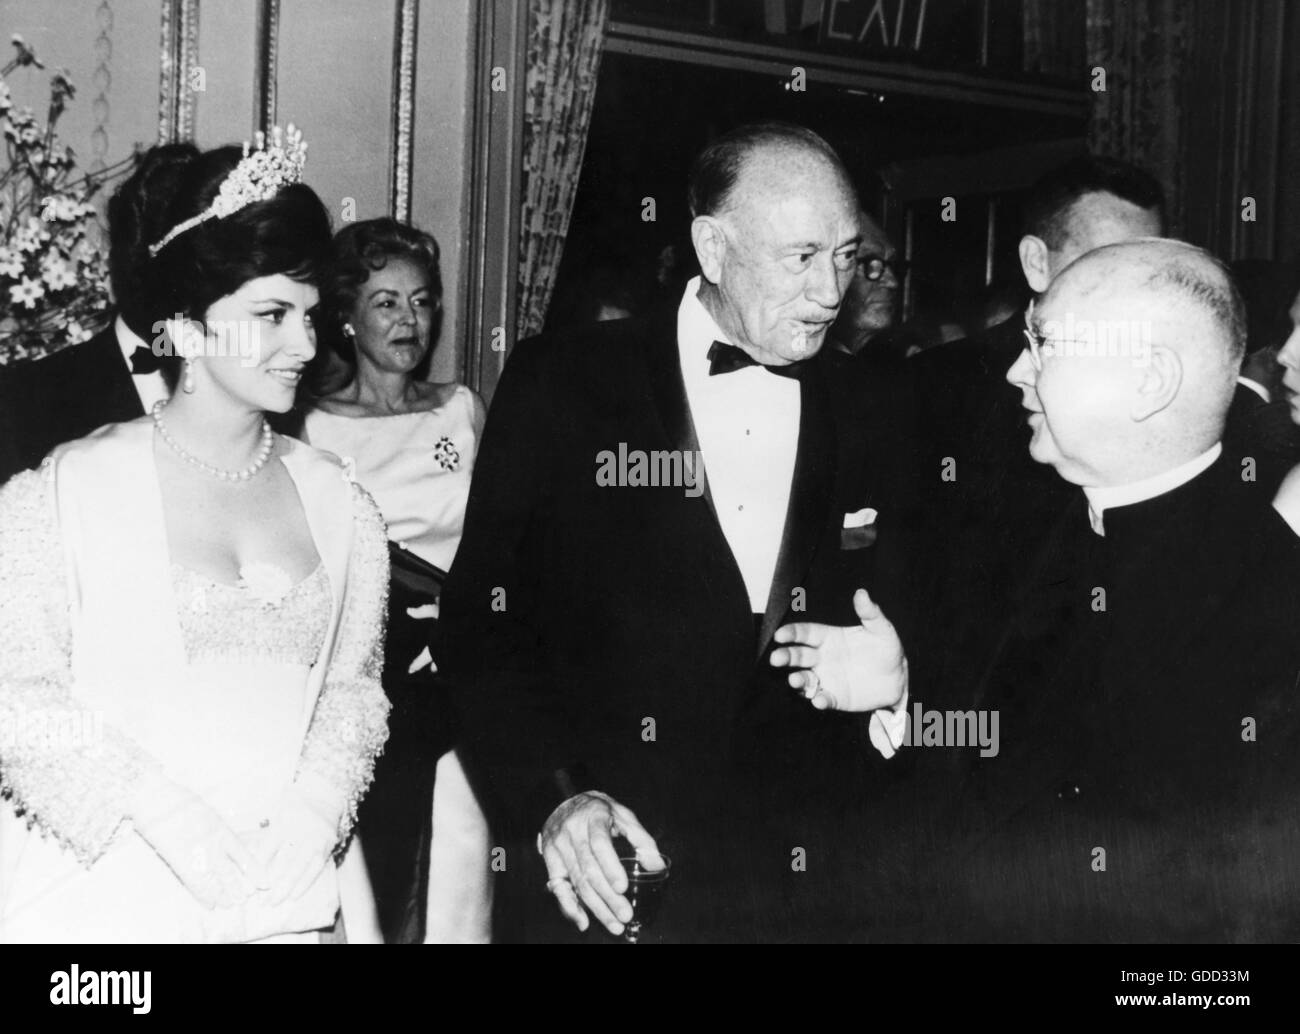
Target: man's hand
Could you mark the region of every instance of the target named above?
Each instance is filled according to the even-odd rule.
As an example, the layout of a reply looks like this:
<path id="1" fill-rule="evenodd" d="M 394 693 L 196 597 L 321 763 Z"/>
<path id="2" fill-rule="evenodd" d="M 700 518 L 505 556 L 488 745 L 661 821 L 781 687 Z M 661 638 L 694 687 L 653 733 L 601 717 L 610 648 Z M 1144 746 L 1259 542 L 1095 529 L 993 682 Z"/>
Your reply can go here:
<path id="1" fill-rule="evenodd" d="M 583 932 L 589 925 L 587 909 L 615 936 L 620 935 L 633 914 L 632 906 L 623 895 L 627 888 L 627 877 L 612 841 L 613 836 L 622 836 L 630 843 L 647 868 L 653 868 L 660 854 L 654 840 L 631 811 L 602 792 L 582 792 L 565 801 L 550 814 L 538 838 L 538 848 L 544 859 L 548 876 L 547 887 L 555 896 L 562 912 Z"/>
<path id="2" fill-rule="evenodd" d="M 803 692 L 815 708 L 862 712 L 897 706 L 908 684 L 907 661 L 896 630 L 863 588 L 854 594 L 854 607 L 860 626 L 842 627 L 806 622 L 783 626 L 774 633 L 776 642 L 789 645 L 774 650 L 769 661 L 773 666 L 805 669 L 789 674 L 789 685 Z"/>

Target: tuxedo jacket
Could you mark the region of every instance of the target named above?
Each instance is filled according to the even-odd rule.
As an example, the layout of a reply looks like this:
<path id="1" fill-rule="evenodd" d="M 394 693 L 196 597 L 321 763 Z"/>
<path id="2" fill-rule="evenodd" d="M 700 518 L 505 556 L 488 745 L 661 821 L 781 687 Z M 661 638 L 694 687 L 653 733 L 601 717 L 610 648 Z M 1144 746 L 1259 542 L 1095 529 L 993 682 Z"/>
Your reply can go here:
<path id="1" fill-rule="evenodd" d="M 908 626 L 903 572 L 909 496 L 893 471 L 899 391 L 885 382 L 863 386 L 862 393 L 833 390 L 822 362 L 811 359 L 802 379 L 798 449 L 784 534 L 768 604 L 757 620 L 708 492 L 689 495 L 682 485 L 603 487 L 595 477 L 601 452 L 698 450 L 680 369 L 674 312 L 648 319 L 601 323 L 560 338 L 523 342 L 513 351 L 496 392 L 476 462 L 461 545 L 442 598 L 439 664 L 464 715 L 463 753 L 495 822 L 528 845 L 525 894 L 549 916 L 555 911 L 532 843 L 552 809 L 577 791 L 596 788 L 632 809 L 675 863 L 662 935 L 698 940 L 830 935 L 820 919 L 799 912 L 800 894 L 830 887 L 832 866 L 857 860 L 835 857 L 842 813 L 864 794 L 878 791 L 888 764 L 866 739 L 868 716 L 815 712 L 768 663 L 776 627 L 797 620 L 853 625 L 852 591 L 865 586 L 905 631 Z M 846 533 L 843 517 L 869 506 L 879 513 L 873 526 Z M 542 935 L 559 936 L 558 915 Z"/>
<path id="2" fill-rule="evenodd" d="M 926 500 L 933 575 L 926 588 L 928 620 L 912 664 L 915 693 L 924 694 L 924 703 L 938 705 L 951 693 L 959 702 L 969 654 L 998 636 L 1006 610 L 1006 593 L 1022 560 L 1026 541 L 1053 524 L 1077 491 L 1029 455 L 1029 434 L 1019 392 L 1004 377 L 1026 343 L 1017 317 L 990 328 L 982 337 L 934 347 L 908 359 L 912 404 L 917 415 L 919 463 Z"/>
<path id="3" fill-rule="evenodd" d="M 0 367 L 0 483 L 19 471 L 36 467 L 54 446 L 83 436 L 107 423 L 122 422 L 143 415 L 143 409 L 118 343 L 113 322 L 89 340 L 34 361 Z"/>
<path id="4" fill-rule="evenodd" d="M 947 940 L 1090 941 L 1222 941 L 1293 940 L 1300 935 L 1300 878 L 1294 864 L 1299 842 L 1300 743 L 1300 541 L 1242 477 L 1238 458 L 1226 454 L 1203 474 L 1162 497 L 1105 512 L 1105 537 L 1092 533 L 1081 492 L 1025 558 L 1003 609 L 1002 635 L 949 671 L 966 671 L 967 708 L 999 713 L 1000 751 L 986 759 L 967 749 L 917 749 L 912 854 L 899 860 L 916 907 L 898 915 L 897 936 Z M 915 845 L 938 842 L 938 852 L 918 851 Z"/>

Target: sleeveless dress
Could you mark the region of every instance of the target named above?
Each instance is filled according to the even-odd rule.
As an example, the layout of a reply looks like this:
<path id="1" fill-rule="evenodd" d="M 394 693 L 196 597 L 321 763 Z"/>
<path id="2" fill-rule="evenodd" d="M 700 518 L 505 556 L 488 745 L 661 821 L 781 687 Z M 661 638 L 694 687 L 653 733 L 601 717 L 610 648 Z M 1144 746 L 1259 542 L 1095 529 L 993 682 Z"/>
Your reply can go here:
<path id="1" fill-rule="evenodd" d="M 375 786 L 361 807 L 359 823 L 386 941 L 487 941 L 490 936 L 491 888 L 486 823 L 454 751 L 456 721 L 426 650 L 435 633 L 436 589 L 417 597 L 395 580 L 391 586 L 384 684 L 392 705 L 390 743 L 376 765 Z M 310 443 L 352 461 L 357 480 L 371 494 L 385 518 L 393 545 L 446 572 L 450 568 L 460 541 L 477 444 L 474 396 L 468 387 L 458 384 L 450 399 L 435 410 L 370 417 L 347 417 L 316 410 L 307 413 L 303 428 Z"/>
<path id="2" fill-rule="evenodd" d="M 305 418 L 305 434 L 312 445 L 354 461 L 356 477 L 375 500 L 388 526 L 389 538 L 444 571 L 449 570 L 460 540 L 477 443 L 474 421 L 473 392 L 459 384 L 446 404 L 434 410 L 370 417 L 347 417 L 312 409 Z"/>

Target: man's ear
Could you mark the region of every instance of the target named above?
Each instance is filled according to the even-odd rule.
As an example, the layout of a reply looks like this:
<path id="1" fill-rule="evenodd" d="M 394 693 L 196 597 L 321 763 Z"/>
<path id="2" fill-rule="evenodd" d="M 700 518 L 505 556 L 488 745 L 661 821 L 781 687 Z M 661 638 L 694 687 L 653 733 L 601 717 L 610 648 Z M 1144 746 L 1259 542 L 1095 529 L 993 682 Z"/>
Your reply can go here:
<path id="1" fill-rule="evenodd" d="M 703 278 L 711 284 L 716 284 L 720 281 L 722 266 L 726 250 L 726 240 L 721 223 L 714 216 L 697 216 L 691 224 L 691 237 Z"/>
<path id="2" fill-rule="evenodd" d="M 1135 421 L 1143 421 L 1166 409 L 1178 395 L 1183 377 L 1183 369 L 1181 360 L 1177 353 L 1166 346 L 1152 346 L 1139 386 L 1137 397 L 1132 406 L 1130 414 Z"/>
<path id="3" fill-rule="evenodd" d="M 1041 238 L 1031 235 L 1026 235 L 1021 238 L 1019 245 L 1019 257 L 1024 275 L 1029 286 L 1035 294 L 1045 293 L 1052 279 L 1049 261 L 1049 248 Z"/>

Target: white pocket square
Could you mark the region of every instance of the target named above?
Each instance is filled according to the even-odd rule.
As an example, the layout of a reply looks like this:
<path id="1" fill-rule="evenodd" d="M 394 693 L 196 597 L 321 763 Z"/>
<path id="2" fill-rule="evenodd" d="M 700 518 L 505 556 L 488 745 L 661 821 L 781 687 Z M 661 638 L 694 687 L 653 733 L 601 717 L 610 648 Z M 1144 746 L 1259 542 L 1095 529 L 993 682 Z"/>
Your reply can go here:
<path id="1" fill-rule="evenodd" d="M 843 528 L 848 529 L 870 526 L 874 524 L 878 516 L 878 512 L 871 508 L 864 508 L 855 512 L 844 514 Z"/>

